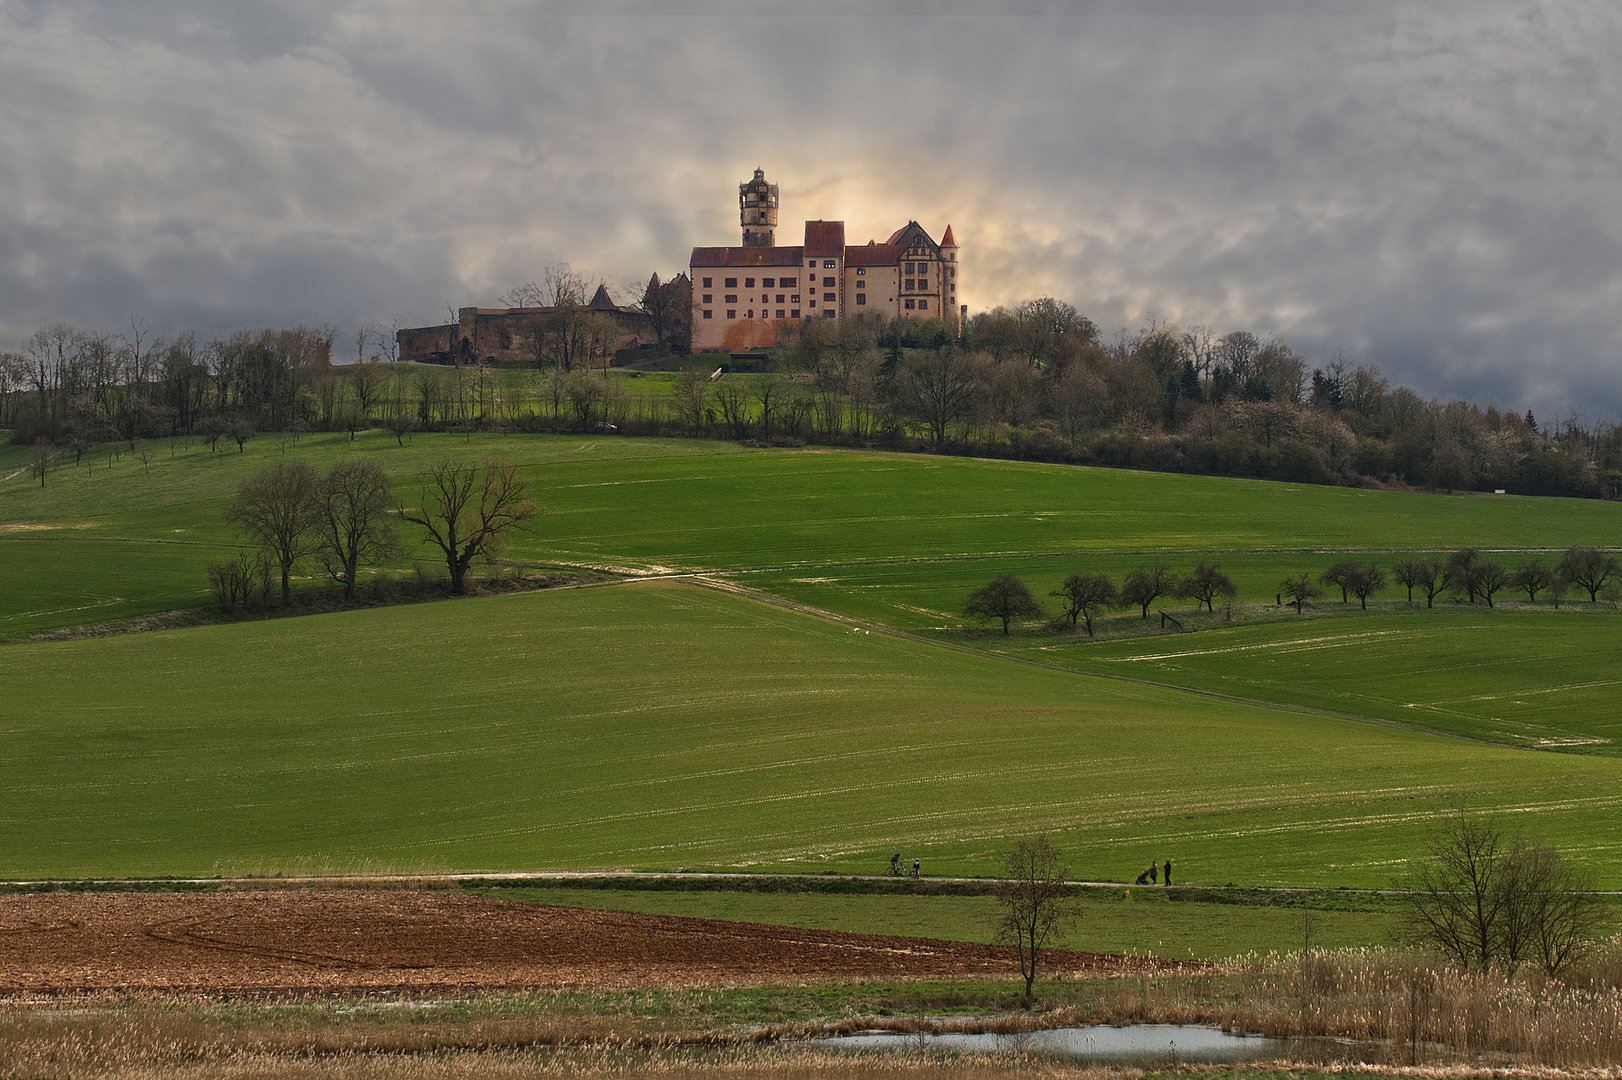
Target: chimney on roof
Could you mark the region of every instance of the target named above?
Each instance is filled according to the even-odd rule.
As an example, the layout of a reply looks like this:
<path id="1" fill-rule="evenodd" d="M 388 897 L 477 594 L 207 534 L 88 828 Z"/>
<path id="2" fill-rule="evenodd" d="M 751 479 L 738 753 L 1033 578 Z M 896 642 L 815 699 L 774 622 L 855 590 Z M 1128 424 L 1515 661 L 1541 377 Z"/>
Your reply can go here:
<path id="1" fill-rule="evenodd" d="M 763 169 L 756 168 L 753 179 L 739 185 L 740 220 L 743 234 L 742 241 L 744 247 L 775 247 L 775 228 L 777 223 L 779 195 L 778 185 L 766 182 Z"/>

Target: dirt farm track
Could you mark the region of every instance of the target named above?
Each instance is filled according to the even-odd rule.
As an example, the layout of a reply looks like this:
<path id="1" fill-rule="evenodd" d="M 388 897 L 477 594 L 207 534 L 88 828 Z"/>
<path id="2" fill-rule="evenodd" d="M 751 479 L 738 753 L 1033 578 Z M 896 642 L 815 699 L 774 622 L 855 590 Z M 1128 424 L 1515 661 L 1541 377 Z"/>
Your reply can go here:
<path id="1" fill-rule="evenodd" d="M 291 891 L 86 894 L 52 893 L 0 897 L 0 996 L 104 991 L 321 995 L 383 992 L 699 987 L 812 980 L 1016 975 L 1010 952 L 983 945 L 547 906 L 479 898 L 450 892 Z M 1056 965 L 1076 971 L 1153 963 L 1091 954 L 1054 954 Z"/>

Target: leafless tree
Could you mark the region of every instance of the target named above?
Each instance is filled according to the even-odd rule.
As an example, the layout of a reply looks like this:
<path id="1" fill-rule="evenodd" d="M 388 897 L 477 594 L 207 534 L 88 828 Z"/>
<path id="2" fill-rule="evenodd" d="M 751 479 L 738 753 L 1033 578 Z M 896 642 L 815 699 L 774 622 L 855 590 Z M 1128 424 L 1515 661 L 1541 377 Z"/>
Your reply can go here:
<path id="1" fill-rule="evenodd" d="M 1040 617 L 1044 612 L 1027 587 L 1017 576 L 1006 572 L 998 575 L 991 582 L 972 593 L 965 609 L 966 614 L 1001 620 L 1004 636 L 1008 635 L 1011 621 L 1018 618 Z"/>
<path id="2" fill-rule="evenodd" d="M 39 479 L 42 489 L 45 485 L 46 475 L 55 456 L 55 452 L 49 441 L 43 435 L 36 438 L 30 450 L 28 461 L 28 470 Z"/>
<path id="3" fill-rule="evenodd" d="M 1417 943 L 1435 947 L 1469 968 L 1483 971 L 1496 965 L 1511 974 L 1530 958 L 1551 974 L 1558 972 L 1595 928 L 1597 915 L 1592 895 L 1580 875 L 1551 847 L 1504 833 L 1493 817 L 1469 814 L 1462 808 L 1448 815 L 1432 834 L 1429 852 L 1403 883 L 1408 935 Z"/>
<path id="4" fill-rule="evenodd" d="M 493 460 L 481 466 L 449 459 L 434 467 L 423 480 L 417 506 L 399 505 L 399 517 L 422 526 L 429 532 L 426 540 L 442 550 L 455 594 L 465 594 L 467 572 L 477 559 L 497 553 L 508 533 L 539 513 L 535 503 L 526 494 L 527 482 L 513 465 Z"/>
<path id="5" fill-rule="evenodd" d="M 1062 598 L 1073 628 L 1076 624 L 1078 616 L 1084 619 L 1089 638 L 1094 636 L 1093 620 L 1098 612 L 1115 604 L 1118 598 L 1117 590 L 1106 574 L 1071 574 L 1059 588 L 1048 595 Z"/>
<path id="6" fill-rule="evenodd" d="M 1434 560 L 1422 557 L 1410 557 L 1399 560 L 1393 567 L 1392 575 L 1395 580 L 1407 588 L 1408 602 L 1412 604 L 1414 587 L 1425 589 L 1428 608 L 1433 606 L 1434 596 L 1441 590 L 1442 575 L 1441 570 Z"/>
<path id="7" fill-rule="evenodd" d="M 1610 579 L 1622 573 L 1617 559 L 1593 547 L 1571 546 L 1563 555 L 1555 570 L 1562 579 L 1587 591 L 1592 603 Z"/>
<path id="8" fill-rule="evenodd" d="M 1177 590 L 1178 595 L 1194 599 L 1205 606 L 1208 611 L 1212 611 L 1214 598 L 1220 596 L 1232 599 L 1238 594 L 1235 585 L 1219 564 L 1208 564 L 1201 561 L 1193 573 L 1182 579 Z"/>
<path id="9" fill-rule="evenodd" d="M 395 505 L 387 476 L 377 462 L 366 460 L 346 460 L 338 463 L 321 479 L 316 497 L 316 527 L 319 537 L 319 557 L 328 574 L 342 586 L 346 597 L 354 595 L 360 566 L 364 563 L 380 561 L 399 551 L 400 545 L 391 518 Z"/>
<path id="10" fill-rule="evenodd" d="M 1127 575 L 1123 582 L 1120 592 L 1121 603 L 1140 606 L 1142 618 L 1146 620 L 1148 607 L 1158 598 L 1174 594 L 1179 584 L 1178 575 L 1158 558 L 1152 565 L 1141 564 Z"/>
<path id="11" fill-rule="evenodd" d="M 1510 576 L 1508 583 L 1513 588 L 1527 592 L 1529 602 L 1535 602 L 1537 593 L 1548 588 L 1552 583 L 1554 575 L 1538 560 L 1534 559 L 1520 565 Z"/>
<path id="12" fill-rule="evenodd" d="M 937 447 L 943 445 L 951 428 L 971 413 L 982 384 L 979 368 L 973 359 L 957 347 L 949 345 L 939 349 L 914 350 L 900 366 L 895 386 L 902 409 L 924 423 Z"/>
<path id="13" fill-rule="evenodd" d="M 226 511 L 226 520 L 237 527 L 271 564 L 279 568 L 283 603 L 290 599 L 290 581 L 294 567 L 319 549 L 318 516 L 320 479 L 305 462 L 278 463 L 243 480 L 236 498 Z"/>
<path id="14" fill-rule="evenodd" d="M 1059 852 L 1045 834 L 1021 840 L 1016 847 L 1002 852 L 1003 876 L 997 887 L 996 896 L 1000 910 L 995 926 L 995 941 L 1016 948 L 1025 987 L 1025 1001 L 1030 1002 L 1042 952 L 1061 941 L 1079 917 L 1079 908 L 1067 882 L 1067 869 L 1062 865 Z"/>
<path id="15" fill-rule="evenodd" d="M 1323 591 L 1314 584 L 1310 575 L 1304 573 L 1293 577 L 1287 577 L 1280 585 L 1281 596 L 1289 598 L 1289 603 L 1297 609 L 1298 615 L 1302 612 L 1305 602 L 1323 597 Z"/>

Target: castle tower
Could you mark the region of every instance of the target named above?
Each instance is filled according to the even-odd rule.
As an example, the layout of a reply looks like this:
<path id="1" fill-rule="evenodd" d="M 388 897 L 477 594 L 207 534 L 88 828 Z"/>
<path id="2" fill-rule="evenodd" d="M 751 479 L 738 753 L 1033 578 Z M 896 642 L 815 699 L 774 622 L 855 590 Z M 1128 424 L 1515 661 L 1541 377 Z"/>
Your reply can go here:
<path id="1" fill-rule="evenodd" d="M 777 223 L 779 194 L 778 185 L 766 182 L 763 169 L 756 168 L 753 179 L 739 186 L 740 219 L 743 237 L 742 242 L 745 247 L 775 247 L 775 228 Z"/>
<path id="2" fill-rule="evenodd" d="M 946 322 L 956 335 L 962 336 L 964 322 L 966 318 L 966 306 L 959 306 L 957 298 L 958 246 L 951 225 L 947 224 L 940 246 L 943 260 L 943 273 L 941 307 Z"/>

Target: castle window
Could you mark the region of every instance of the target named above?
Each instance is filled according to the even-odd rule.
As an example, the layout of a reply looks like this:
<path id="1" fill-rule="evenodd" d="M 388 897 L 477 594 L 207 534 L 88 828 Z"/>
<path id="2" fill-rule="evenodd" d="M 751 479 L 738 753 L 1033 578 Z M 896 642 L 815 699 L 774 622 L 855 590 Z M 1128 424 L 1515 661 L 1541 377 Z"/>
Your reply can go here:
<path id="1" fill-rule="evenodd" d="M 827 288 L 831 288 L 835 286 L 835 278 L 830 276 L 823 278 L 823 287 Z"/>
<path id="2" fill-rule="evenodd" d="M 831 293 L 825 293 L 823 296 L 823 300 L 826 302 L 833 302 L 835 299 L 835 294 Z"/>
<path id="3" fill-rule="evenodd" d="M 865 293 L 858 293 L 856 297 L 856 304 L 859 306 L 864 306 L 867 301 L 867 297 Z"/>
<path id="4" fill-rule="evenodd" d="M 762 297 L 762 301 L 763 305 L 770 303 L 770 296 L 763 294 Z"/>
<path id="5" fill-rule="evenodd" d="M 726 278 L 724 284 L 727 288 L 737 288 L 737 280 L 734 276 L 730 278 Z"/>
<path id="6" fill-rule="evenodd" d="M 911 299 L 906 299 L 904 303 L 905 310 L 913 310 L 915 306 L 915 301 Z"/>
<path id="7" fill-rule="evenodd" d="M 704 294 L 702 299 L 702 303 L 709 304 L 713 302 L 712 298 L 712 294 Z"/>
<path id="8" fill-rule="evenodd" d="M 703 319 L 711 319 L 713 316 L 713 311 L 709 309 L 704 309 L 702 314 Z"/>
<path id="9" fill-rule="evenodd" d="M 785 311 L 781 309 L 777 309 L 774 316 L 778 319 L 782 319 L 785 318 Z"/>
<path id="10" fill-rule="evenodd" d="M 928 310 L 928 303 L 927 299 L 920 299 L 918 302 L 918 306 L 919 310 Z"/>
<path id="11" fill-rule="evenodd" d="M 904 267 L 905 272 L 910 274 L 915 272 L 915 263 L 907 262 Z"/>
<path id="12" fill-rule="evenodd" d="M 779 279 L 779 287 L 788 288 L 797 287 L 797 277 L 785 277 Z"/>
<path id="13" fill-rule="evenodd" d="M 784 294 L 776 294 L 776 303 L 785 303 L 785 298 Z"/>
<path id="14" fill-rule="evenodd" d="M 813 308 L 817 307 L 817 300 L 814 298 L 809 301 L 809 306 Z"/>
<path id="15" fill-rule="evenodd" d="M 797 304 L 801 302 L 801 298 L 799 294 L 795 294 L 791 296 L 790 301 L 792 303 Z"/>
<path id="16" fill-rule="evenodd" d="M 832 259 L 824 260 L 823 266 L 827 269 L 832 269 L 837 268 L 837 261 Z"/>
<path id="17" fill-rule="evenodd" d="M 729 294 L 724 297 L 725 302 L 731 304 L 736 304 L 738 301 L 738 296 L 735 294 Z"/>
<path id="18" fill-rule="evenodd" d="M 736 310 L 732 309 L 728 309 L 726 313 L 727 319 L 736 319 Z"/>
<path id="19" fill-rule="evenodd" d="M 713 288 L 713 279 L 709 277 L 705 277 L 703 280 L 703 288 Z"/>
<path id="20" fill-rule="evenodd" d="M 865 268 L 858 268 L 856 271 L 857 276 L 860 277 L 865 275 Z"/>
<path id="21" fill-rule="evenodd" d="M 856 288 L 859 290 L 865 289 L 866 282 L 859 279 L 856 283 Z"/>
<path id="22" fill-rule="evenodd" d="M 914 279 L 910 278 L 905 280 L 904 288 L 907 290 L 914 290 L 916 283 Z"/>
<path id="23" fill-rule="evenodd" d="M 800 309 L 791 309 L 790 317 L 794 319 L 798 319 L 801 317 L 801 313 Z"/>
<path id="24" fill-rule="evenodd" d="M 755 287 L 755 279 L 751 277 L 745 279 L 744 286 L 751 289 Z"/>
<path id="25" fill-rule="evenodd" d="M 825 318 L 832 318 L 836 317 L 836 312 L 832 310 L 824 310 L 823 314 Z"/>
<path id="26" fill-rule="evenodd" d="M 769 289 L 774 287 L 775 278 L 764 278 L 762 281 L 762 287 Z"/>
<path id="27" fill-rule="evenodd" d="M 752 319 L 754 317 L 754 313 L 752 309 L 746 310 L 746 318 Z"/>

